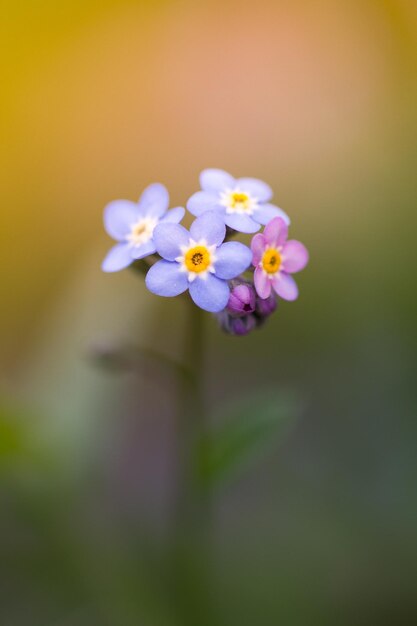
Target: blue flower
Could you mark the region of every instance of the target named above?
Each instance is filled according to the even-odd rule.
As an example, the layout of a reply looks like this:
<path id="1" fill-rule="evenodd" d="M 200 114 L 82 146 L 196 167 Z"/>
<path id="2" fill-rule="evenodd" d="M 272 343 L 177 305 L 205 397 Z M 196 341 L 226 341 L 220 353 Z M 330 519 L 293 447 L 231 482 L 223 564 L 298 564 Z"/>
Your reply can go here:
<path id="1" fill-rule="evenodd" d="M 288 216 L 283 210 L 269 203 L 273 193 L 269 185 L 257 179 L 251 178 L 244 178 L 236 179 L 226 172 L 219 169 L 206 169 L 201 172 L 200 177 L 201 190 L 192 195 L 187 204 L 187 208 L 193 215 L 198 216 L 208 210 L 218 211 L 222 214 L 225 224 L 235 230 L 244 233 L 253 233 L 259 230 L 260 225 L 265 225 L 275 217 L 282 217 L 286 223 L 290 223 Z"/>
<path id="2" fill-rule="evenodd" d="M 152 266 L 146 275 L 146 285 L 151 292 L 157 295 L 169 297 L 178 295 L 189 289 L 190 295 L 196 305 L 209 312 L 219 312 L 225 308 L 229 300 L 230 290 L 227 282 L 245 271 L 251 263 L 251 254 L 248 247 L 238 242 L 223 242 L 225 237 L 225 227 L 223 219 L 215 212 L 207 212 L 194 221 L 189 232 L 183 227 L 175 224 L 161 224 L 156 227 L 154 233 L 154 240 L 157 252 L 164 258 Z"/>
<path id="3" fill-rule="evenodd" d="M 104 223 L 107 233 L 118 242 L 108 253 L 102 264 L 102 269 L 106 272 L 114 272 L 129 266 L 133 261 L 152 254 L 156 251 L 153 239 L 153 232 L 156 225 L 163 222 L 177 223 L 181 221 L 185 212 L 184 208 L 178 207 L 167 212 L 169 204 L 169 195 L 165 186 L 159 183 L 149 185 L 145 190 L 137 203 L 127 200 L 116 200 L 106 206 L 104 212 Z"/>

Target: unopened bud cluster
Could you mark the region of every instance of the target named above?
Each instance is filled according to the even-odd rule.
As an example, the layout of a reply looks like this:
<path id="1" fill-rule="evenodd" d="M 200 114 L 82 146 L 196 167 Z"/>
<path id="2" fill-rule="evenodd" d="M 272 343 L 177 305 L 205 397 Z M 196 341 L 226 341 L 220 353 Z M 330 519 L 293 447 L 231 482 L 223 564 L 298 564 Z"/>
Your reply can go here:
<path id="1" fill-rule="evenodd" d="M 226 309 L 218 314 L 217 318 L 221 327 L 226 333 L 239 336 L 246 335 L 255 329 L 263 325 L 266 320 L 277 308 L 277 296 L 273 293 L 266 299 L 261 299 L 256 293 L 254 286 L 248 281 L 237 279 L 230 282 L 231 291 Z"/>

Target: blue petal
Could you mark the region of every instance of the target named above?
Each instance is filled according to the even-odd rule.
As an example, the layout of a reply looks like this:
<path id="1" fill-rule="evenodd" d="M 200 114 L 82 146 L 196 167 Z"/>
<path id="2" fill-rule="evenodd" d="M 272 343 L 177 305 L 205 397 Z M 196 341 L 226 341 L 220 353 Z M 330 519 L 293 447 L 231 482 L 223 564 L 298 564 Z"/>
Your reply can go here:
<path id="1" fill-rule="evenodd" d="M 153 239 L 158 253 L 164 258 L 169 261 L 174 261 L 181 253 L 181 246 L 188 246 L 189 242 L 189 233 L 184 227 L 178 224 L 164 223 L 160 223 L 155 228 L 153 232 Z"/>
<path id="2" fill-rule="evenodd" d="M 148 289 L 153 293 L 160 296 L 169 297 L 176 296 L 184 292 L 188 287 L 187 273 L 180 271 L 180 267 L 178 263 L 160 260 L 151 267 L 146 275 L 145 282 Z"/>
<path id="3" fill-rule="evenodd" d="M 160 183 L 153 183 L 146 188 L 139 199 L 139 205 L 140 207 L 146 215 L 150 215 L 154 217 L 160 217 L 167 211 L 169 204 L 169 195 L 165 186 Z"/>
<path id="4" fill-rule="evenodd" d="M 199 191 L 192 195 L 189 199 L 187 203 L 187 208 L 189 212 L 196 216 L 198 216 L 207 211 L 215 209 L 216 207 L 220 207 L 219 202 L 219 194 L 217 193 L 203 191 Z"/>
<path id="5" fill-rule="evenodd" d="M 240 214 L 236 213 L 230 214 L 225 213 L 224 218 L 226 225 L 235 230 L 244 233 L 253 233 L 259 230 L 260 227 L 258 223 L 254 221 L 251 216 L 244 214 Z"/>
<path id="6" fill-rule="evenodd" d="M 182 207 L 177 207 L 167 212 L 164 217 L 160 220 L 160 223 L 179 223 L 183 218 L 185 214 L 185 209 Z"/>
<path id="7" fill-rule="evenodd" d="M 263 225 L 265 225 L 275 217 L 281 217 L 285 222 L 288 226 L 290 223 L 290 219 L 286 213 L 281 209 L 271 204 L 265 204 L 260 206 L 254 213 L 253 218 L 258 222 Z"/>
<path id="8" fill-rule="evenodd" d="M 215 191 L 219 192 L 229 188 L 230 189 L 234 188 L 236 184 L 235 179 L 228 173 L 220 169 L 206 169 L 201 172 L 200 177 L 200 182 L 201 188 L 205 191 Z"/>
<path id="9" fill-rule="evenodd" d="M 264 182 L 260 180 L 253 178 L 241 178 L 237 180 L 237 186 L 243 191 L 247 191 L 251 196 L 255 197 L 262 202 L 266 202 L 270 200 L 273 196 L 273 192 L 270 186 Z"/>
<path id="10" fill-rule="evenodd" d="M 205 213 L 204 213 L 194 221 L 190 228 L 190 234 L 193 239 L 197 241 L 204 239 L 208 245 L 214 245 L 219 246 L 224 241 L 226 230 L 224 220 L 219 212 L 210 211 Z"/>
<path id="11" fill-rule="evenodd" d="M 152 254 L 156 252 L 156 248 L 154 243 L 152 239 L 147 242 L 141 245 L 132 247 L 131 250 L 131 255 L 133 259 L 140 259 Z"/>
<path id="12" fill-rule="evenodd" d="M 108 272 L 113 272 L 118 271 L 127 267 L 133 262 L 130 245 L 126 243 L 119 243 L 110 249 L 101 266 L 103 271 Z"/>
<path id="13" fill-rule="evenodd" d="M 234 278 L 246 270 L 252 262 L 252 252 L 247 246 L 239 242 L 226 242 L 217 249 L 216 254 L 216 260 L 214 264 L 215 268 L 215 275 L 220 278 L 229 280 Z"/>
<path id="14" fill-rule="evenodd" d="M 205 310 L 214 313 L 219 312 L 225 308 L 228 302 L 230 291 L 227 282 L 224 281 L 210 274 L 205 279 L 197 277 L 189 286 L 190 295 L 196 305 Z"/>
<path id="15" fill-rule="evenodd" d="M 137 221 L 141 213 L 136 203 L 128 200 L 116 200 L 107 205 L 104 210 L 104 225 L 107 232 L 110 236 L 119 241 L 123 241 L 130 230 L 131 225 Z"/>

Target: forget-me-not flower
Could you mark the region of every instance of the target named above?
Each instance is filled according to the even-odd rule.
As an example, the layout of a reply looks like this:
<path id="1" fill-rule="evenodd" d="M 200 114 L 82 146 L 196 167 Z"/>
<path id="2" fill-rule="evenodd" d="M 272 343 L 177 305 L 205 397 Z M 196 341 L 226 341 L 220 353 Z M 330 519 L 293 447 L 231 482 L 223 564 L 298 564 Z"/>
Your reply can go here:
<path id="1" fill-rule="evenodd" d="M 273 194 L 272 189 L 263 181 L 253 178 L 242 178 L 236 179 L 226 172 L 219 169 L 204 169 L 200 175 L 200 182 L 202 190 L 193 194 L 188 201 L 187 208 L 194 216 L 199 216 L 208 210 L 218 211 L 223 217 L 225 224 L 235 230 L 244 233 L 253 233 L 259 230 L 260 225 L 265 225 L 272 219 L 279 216 L 289 225 L 290 221 L 286 213 L 281 209 L 269 203 Z"/>
<path id="2" fill-rule="evenodd" d="M 287 241 L 288 233 L 287 224 L 279 217 L 270 221 L 262 233 L 258 233 L 252 238 L 251 247 L 253 253 L 254 277 L 254 284 L 259 297 L 263 299 L 268 299 L 273 289 L 280 298 L 290 301 L 295 300 L 298 296 L 298 287 L 291 274 L 300 271 L 307 265 L 309 258 L 308 251 L 301 242 L 294 240 Z"/>
<path id="3" fill-rule="evenodd" d="M 225 308 L 229 299 L 230 289 L 227 281 L 237 277 L 249 267 L 252 255 L 248 247 L 238 242 L 224 242 L 226 228 L 222 218 L 217 212 L 206 212 L 193 222 L 189 232 L 180 224 L 160 224 L 155 229 L 153 238 L 157 252 L 163 259 L 154 264 L 147 273 L 146 284 L 149 290 L 157 295 L 169 297 L 178 295 L 189 289 L 190 295 L 196 305 L 209 312 L 219 312 Z"/>
<path id="4" fill-rule="evenodd" d="M 155 253 L 156 249 L 153 239 L 153 233 L 157 224 L 166 222 L 177 223 L 181 221 L 185 212 L 184 208 L 178 207 L 168 211 L 169 201 L 169 195 L 166 187 L 158 182 L 150 185 L 145 189 L 137 203 L 127 200 L 116 200 L 106 206 L 104 212 L 104 223 L 107 233 L 118 242 L 108 253 L 102 264 L 102 269 L 107 272 L 115 272 L 128 266 L 134 261 Z"/>

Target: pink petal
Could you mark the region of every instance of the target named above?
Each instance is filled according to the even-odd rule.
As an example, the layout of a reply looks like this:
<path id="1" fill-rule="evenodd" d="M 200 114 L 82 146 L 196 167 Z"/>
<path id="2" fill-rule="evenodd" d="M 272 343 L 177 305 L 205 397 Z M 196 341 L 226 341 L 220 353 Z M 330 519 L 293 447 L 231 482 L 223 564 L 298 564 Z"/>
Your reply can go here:
<path id="1" fill-rule="evenodd" d="M 262 258 L 266 245 L 264 234 L 258 233 L 252 239 L 251 244 L 251 248 L 253 255 L 252 263 L 256 267 L 260 262 Z"/>
<path id="2" fill-rule="evenodd" d="M 266 225 L 263 233 L 266 241 L 270 246 L 276 247 L 284 244 L 287 238 L 288 234 L 288 227 L 284 220 L 280 216 L 273 219 Z"/>
<path id="3" fill-rule="evenodd" d="M 283 272 L 279 272 L 279 273 L 275 275 L 272 282 L 274 289 L 278 296 L 285 300 L 292 301 L 297 299 L 298 295 L 298 288 L 296 283 L 294 279 L 289 275 Z"/>
<path id="4" fill-rule="evenodd" d="M 301 242 L 294 240 L 289 240 L 283 245 L 282 255 L 283 267 L 285 272 L 294 273 L 302 270 L 307 265 L 309 258 L 309 254 L 306 248 Z"/>
<path id="5" fill-rule="evenodd" d="M 272 283 L 269 277 L 261 267 L 256 267 L 254 274 L 254 283 L 256 290 L 258 294 L 261 299 L 266 299 L 270 296 L 272 287 Z"/>

